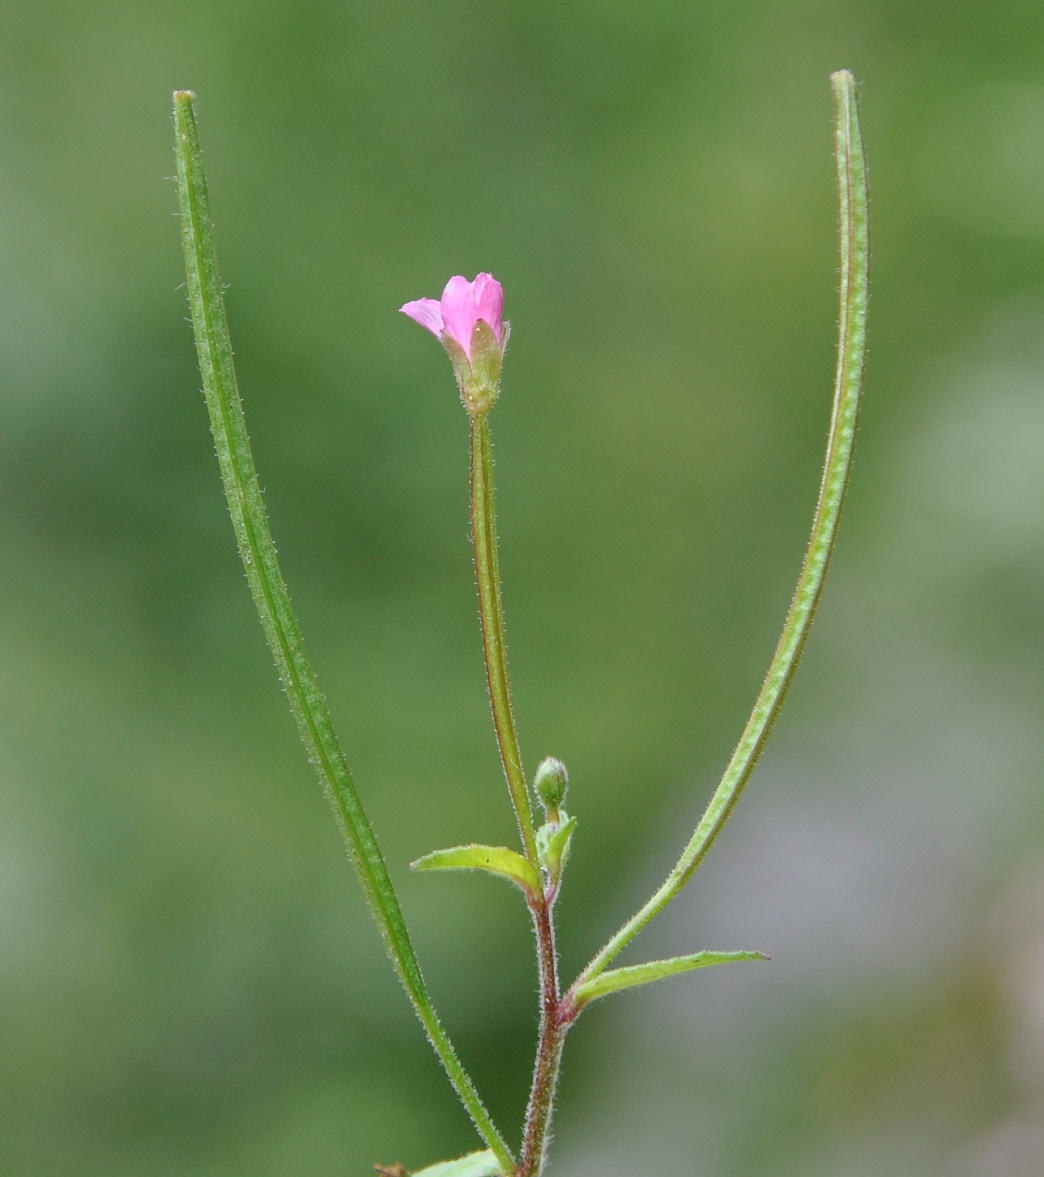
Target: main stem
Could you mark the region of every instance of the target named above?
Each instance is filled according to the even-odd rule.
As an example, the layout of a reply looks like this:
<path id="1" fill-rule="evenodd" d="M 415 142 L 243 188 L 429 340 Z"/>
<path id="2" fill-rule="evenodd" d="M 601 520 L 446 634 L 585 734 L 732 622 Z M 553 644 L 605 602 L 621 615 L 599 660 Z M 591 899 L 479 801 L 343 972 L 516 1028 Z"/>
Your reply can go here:
<path id="1" fill-rule="evenodd" d="M 575 1017 L 564 1008 L 559 989 L 553 915 L 553 903 L 544 892 L 541 902 L 531 906 L 538 951 L 540 979 L 541 1016 L 534 1076 L 527 1109 L 524 1131 L 522 1159 L 515 1177 L 537 1177 L 543 1169 L 550 1137 L 550 1127 L 561 1057 L 566 1033 Z"/>
<path id="2" fill-rule="evenodd" d="M 487 413 L 471 415 L 471 520 L 482 639 L 493 720 L 505 776 L 526 855 L 539 872 L 540 868 L 530 796 L 522 764 L 511 699 L 499 565 L 492 452 Z M 564 1019 L 559 986 L 553 915 L 554 889 L 542 890 L 529 898 L 537 949 L 541 1013 L 534 1077 L 526 1113 L 522 1159 L 514 1177 L 537 1177 L 543 1168 L 564 1037 L 572 1018 Z"/>

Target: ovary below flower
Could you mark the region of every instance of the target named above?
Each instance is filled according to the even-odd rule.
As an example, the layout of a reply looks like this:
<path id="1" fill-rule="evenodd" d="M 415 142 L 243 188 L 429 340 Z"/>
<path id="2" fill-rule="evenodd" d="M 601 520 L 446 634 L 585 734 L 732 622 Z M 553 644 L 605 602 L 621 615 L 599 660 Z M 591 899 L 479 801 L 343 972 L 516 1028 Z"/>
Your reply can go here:
<path id="1" fill-rule="evenodd" d="M 463 403 L 470 414 L 481 415 L 489 411 L 498 396 L 501 365 L 511 326 L 502 319 L 503 291 L 499 282 L 488 273 L 479 273 L 472 283 L 462 276 L 453 276 L 446 285 L 441 300 L 424 298 L 404 304 L 400 310 L 429 330 L 441 341 L 453 364 Z"/>

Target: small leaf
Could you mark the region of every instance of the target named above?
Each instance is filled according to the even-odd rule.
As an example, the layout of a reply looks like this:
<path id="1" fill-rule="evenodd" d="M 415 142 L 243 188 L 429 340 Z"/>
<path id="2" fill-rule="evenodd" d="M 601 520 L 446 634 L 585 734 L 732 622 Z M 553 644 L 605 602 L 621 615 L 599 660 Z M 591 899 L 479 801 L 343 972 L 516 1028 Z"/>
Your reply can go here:
<path id="1" fill-rule="evenodd" d="M 475 1152 L 454 1160 L 438 1163 L 415 1172 L 411 1177 L 498 1177 L 500 1170 L 495 1154 L 490 1150 Z"/>
<path id="2" fill-rule="evenodd" d="M 754 951 L 724 952 L 705 951 L 694 954 L 615 969 L 602 973 L 578 986 L 575 995 L 578 1006 L 582 1007 L 588 1003 L 615 992 L 639 986 L 687 971 L 740 960 L 769 959 L 764 954 Z"/>
<path id="3" fill-rule="evenodd" d="M 505 847 L 472 844 L 432 852 L 410 864 L 413 870 L 482 870 L 510 880 L 527 892 L 534 893 L 539 892 L 540 882 L 536 868 L 523 856 Z"/>
<path id="4" fill-rule="evenodd" d="M 560 878 L 568 859 L 572 837 L 577 821 L 576 817 L 569 818 L 563 811 L 561 816 L 565 819 L 562 824 L 547 823 L 537 831 L 537 843 L 541 864 L 549 873 L 556 882 Z"/>

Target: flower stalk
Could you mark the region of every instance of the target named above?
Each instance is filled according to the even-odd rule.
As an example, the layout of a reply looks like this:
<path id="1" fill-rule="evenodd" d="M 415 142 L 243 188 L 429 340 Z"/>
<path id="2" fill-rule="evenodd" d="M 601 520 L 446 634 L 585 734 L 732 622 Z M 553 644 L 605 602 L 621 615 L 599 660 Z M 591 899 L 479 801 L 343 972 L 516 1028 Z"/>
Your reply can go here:
<path id="1" fill-rule="evenodd" d="M 511 698 L 499 565 L 492 453 L 487 412 L 471 414 L 471 510 L 474 556 L 484 656 L 494 725 L 504 771 L 526 856 L 539 871 L 540 864 L 530 796 L 523 768 Z M 522 1159 L 514 1177 L 535 1177 L 543 1170 L 558 1073 L 567 1025 L 562 1022 L 553 908 L 558 882 L 530 893 L 528 899 L 535 935 L 540 997 L 540 1022 L 534 1076 L 524 1124 Z"/>
<path id="2" fill-rule="evenodd" d="M 484 657 L 493 721 L 503 769 L 526 857 L 540 871 L 536 833 L 529 790 L 524 771 L 512 703 L 500 575 L 492 449 L 487 411 L 470 412 L 470 500 L 474 559 Z M 552 893 L 542 887 L 528 896 L 535 935 L 541 1010 L 534 1075 L 523 1132 L 523 1154 L 514 1177 L 533 1177 L 542 1172 L 565 1031 L 559 1016 L 560 999 Z"/>
<path id="3" fill-rule="evenodd" d="M 539 869 L 534 822 L 529 792 L 523 768 L 510 691 L 496 524 L 492 449 L 487 413 L 471 414 L 470 483 L 470 500 L 473 548 L 484 658 L 493 720 L 504 773 L 526 857 Z"/>

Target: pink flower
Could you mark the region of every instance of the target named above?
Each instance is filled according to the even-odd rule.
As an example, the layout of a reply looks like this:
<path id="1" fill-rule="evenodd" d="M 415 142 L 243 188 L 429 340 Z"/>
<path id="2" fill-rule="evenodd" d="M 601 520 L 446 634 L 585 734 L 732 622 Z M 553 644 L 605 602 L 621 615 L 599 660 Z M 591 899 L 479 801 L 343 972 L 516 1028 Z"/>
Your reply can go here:
<path id="1" fill-rule="evenodd" d="M 470 363 L 472 359 L 472 343 L 474 330 L 479 321 L 485 322 L 492 331 L 499 345 L 503 346 L 503 291 L 499 282 L 488 273 L 479 273 L 472 283 L 462 276 L 455 276 L 448 281 L 440 301 L 425 298 L 410 302 L 401 307 L 401 311 L 425 327 L 441 340 L 447 335 L 461 348 Z"/>
<path id="2" fill-rule="evenodd" d="M 440 340 L 451 359 L 463 402 L 468 412 L 474 416 L 485 415 L 499 395 L 500 371 L 511 325 L 503 320 L 503 291 L 499 282 L 487 273 L 479 273 L 472 283 L 462 276 L 452 277 L 446 285 L 441 300 L 421 299 L 403 305 L 400 310 L 426 328 Z"/>

